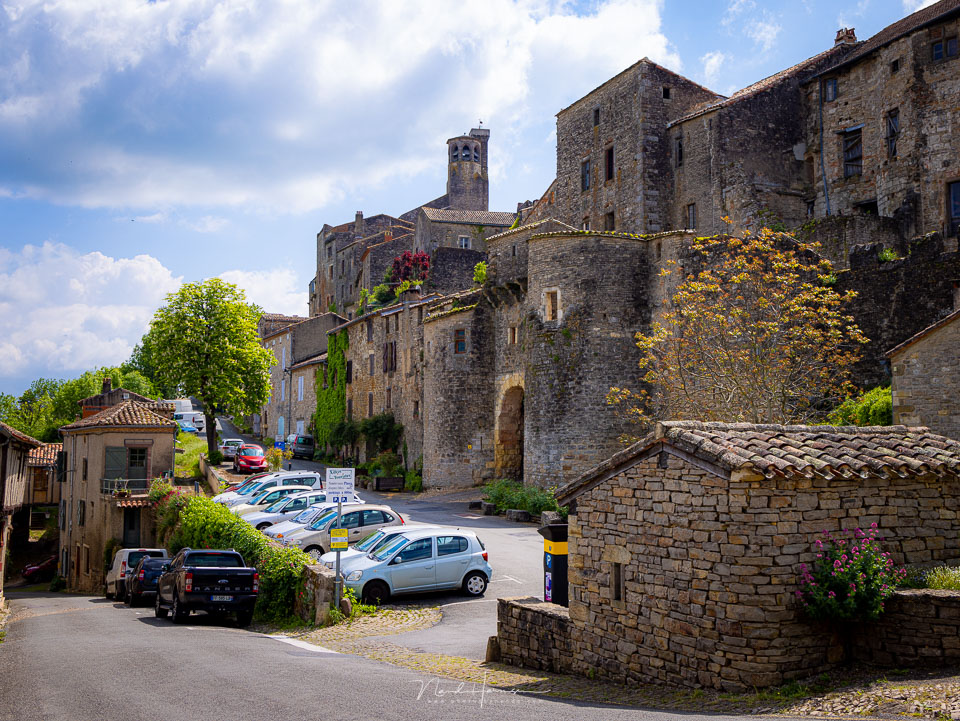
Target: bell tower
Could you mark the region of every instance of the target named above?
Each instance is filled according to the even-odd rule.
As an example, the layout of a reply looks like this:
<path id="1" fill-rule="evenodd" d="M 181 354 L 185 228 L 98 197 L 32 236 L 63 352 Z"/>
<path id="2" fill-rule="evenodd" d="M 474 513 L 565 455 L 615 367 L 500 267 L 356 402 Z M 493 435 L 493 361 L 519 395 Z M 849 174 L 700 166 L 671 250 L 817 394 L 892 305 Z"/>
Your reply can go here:
<path id="1" fill-rule="evenodd" d="M 453 209 L 487 211 L 489 203 L 488 157 L 488 143 L 490 131 L 484 128 L 474 128 L 468 134 L 447 140 L 448 156 L 447 192 L 449 207 Z"/>

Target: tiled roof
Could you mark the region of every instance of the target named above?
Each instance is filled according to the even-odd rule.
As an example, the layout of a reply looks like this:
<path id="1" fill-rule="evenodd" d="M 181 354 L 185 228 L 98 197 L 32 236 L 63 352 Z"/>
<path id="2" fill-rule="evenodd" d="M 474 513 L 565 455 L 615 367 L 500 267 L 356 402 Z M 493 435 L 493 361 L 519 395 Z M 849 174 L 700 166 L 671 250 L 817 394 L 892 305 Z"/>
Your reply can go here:
<path id="1" fill-rule="evenodd" d="M 509 227 L 514 221 L 516 213 L 488 211 L 474 211 L 450 209 L 439 209 L 424 207 L 421 209 L 429 219 L 435 222 L 443 222 L 467 224 L 494 225 Z"/>
<path id="2" fill-rule="evenodd" d="M 296 322 L 306 319 L 301 316 L 272 313 L 262 313 L 261 319 L 272 321 L 283 321 Z"/>
<path id="3" fill-rule="evenodd" d="M 142 403 L 136 401 L 128 400 L 106 409 L 96 414 L 72 423 L 62 427 L 61 430 L 74 430 L 98 427 L 134 427 L 157 428 L 176 428 L 177 423 L 158 414 Z"/>
<path id="4" fill-rule="evenodd" d="M 568 502 L 603 479 L 629 467 L 647 452 L 659 445 L 670 446 L 705 461 L 726 472 L 747 471 L 758 473 L 768 478 L 791 477 L 830 479 L 960 474 L 960 442 L 934 434 L 928 428 L 899 426 L 873 427 L 793 426 L 709 422 L 674 421 L 659 423 L 650 435 L 614 456 L 555 493 L 562 502 Z"/>
<path id="5" fill-rule="evenodd" d="M 531 223 L 512 228 L 487 238 L 487 242 L 518 234 L 523 231 L 530 231 L 549 224 L 551 232 L 573 232 L 579 229 L 552 218 L 546 218 Z M 544 229 L 537 232 L 546 232 Z"/>
<path id="6" fill-rule="evenodd" d="M 0 421 L 0 430 L 5 431 L 7 434 L 20 441 L 26 443 L 36 446 L 42 446 L 41 442 Z"/>
<path id="7" fill-rule="evenodd" d="M 929 326 L 895 347 L 885 353 L 885 357 L 890 358 L 895 354 L 900 352 L 929 334 L 947 325 L 960 318 L 960 308 L 935 323 Z"/>
<path id="8" fill-rule="evenodd" d="M 931 24 L 944 20 L 952 13 L 960 11 L 960 0 L 942 0 L 932 5 L 923 8 L 884 28 L 864 42 L 852 53 L 836 65 L 824 71 L 821 75 L 858 61 L 878 49 L 904 36 Z"/>
<path id="9" fill-rule="evenodd" d="M 63 448 L 63 443 L 46 443 L 39 447 L 31 450 L 28 455 L 28 466 L 51 466 L 56 464 L 57 455 Z"/>
<path id="10" fill-rule="evenodd" d="M 291 365 L 291 369 L 296 369 L 307 366 L 323 363 L 327 357 L 327 352 L 316 354 L 303 359 Z"/>
<path id="11" fill-rule="evenodd" d="M 144 507 L 148 507 L 155 504 L 147 497 L 131 497 L 129 498 L 122 498 L 117 501 L 117 507 L 125 508 Z"/>

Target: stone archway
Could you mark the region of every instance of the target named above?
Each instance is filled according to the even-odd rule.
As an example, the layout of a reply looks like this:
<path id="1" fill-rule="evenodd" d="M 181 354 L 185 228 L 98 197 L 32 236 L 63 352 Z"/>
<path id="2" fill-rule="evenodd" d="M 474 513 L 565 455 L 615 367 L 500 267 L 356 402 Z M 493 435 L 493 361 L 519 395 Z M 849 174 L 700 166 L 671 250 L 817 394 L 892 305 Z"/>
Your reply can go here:
<path id="1" fill-rule="evenodd" d="M 495 452 L 496 478 L 508 478 L 523 481 L 523 471 L 524 392 L 522 387 L 512 386 L 505 391 L 500 406 L 500 412 L 497 418 Z"/>

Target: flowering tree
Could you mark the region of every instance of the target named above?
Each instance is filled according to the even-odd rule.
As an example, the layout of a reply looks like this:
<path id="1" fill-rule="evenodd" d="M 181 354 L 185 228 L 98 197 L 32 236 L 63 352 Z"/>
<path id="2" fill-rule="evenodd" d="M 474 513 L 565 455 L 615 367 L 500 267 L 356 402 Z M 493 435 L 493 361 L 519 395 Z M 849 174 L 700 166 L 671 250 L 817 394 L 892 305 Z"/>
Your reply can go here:
<path id="1" fill-rule="evenodd" d="M 906 575 L 904 567 L 896 568 L 890 554 L 882 551 L 879 542 L 883 540 L 878 534 L 877 524 L 873 523 L 867 532 L 858 529 L 837 538 L 824 530 L 824 538 L 816 540 L 817 560 L 811 567 L 801 564 L 801 589 L 795 592 L 807 615 L 816 620 L 875 620 L 884 609 L 884 602 L 893 592 Z"/>
<path id="2" fill-rule="evenodd" d="M 429 275 L 430 263 L 430 257 L 427 253 L 420 251 L 416 253 L 406 251 L 400 256 L 396 257 L 393 261 L 391 278 L 392 282 L 401 282 L 406 280 L 415 281 L 426 281 Z"/>
<path id="3" fill-rule="evenodd" d="M 692 245 L 703 269 L 678 284 L 671 306 L 648 334 L 637 333 L 637 345 L 641 350 L 642 390 L 611 388 L 607 400 L 630 418 L 645 425 L 657 419 L 741 421 L 757 423 L 798 423 L 816 418 L 849 394 L 849 369 L 859 358 L 859 346 L 867 341 L 851 317 L 842 310 L 856 294 L 833 291 L 830 262 L 815 255 L 815 246 L 800 243 L 791 235 L 765 229 L 756 234 L 699 238 Z M 678 266 L 673 262 L 661 271 L 662 277 L 677 272 Z"/>

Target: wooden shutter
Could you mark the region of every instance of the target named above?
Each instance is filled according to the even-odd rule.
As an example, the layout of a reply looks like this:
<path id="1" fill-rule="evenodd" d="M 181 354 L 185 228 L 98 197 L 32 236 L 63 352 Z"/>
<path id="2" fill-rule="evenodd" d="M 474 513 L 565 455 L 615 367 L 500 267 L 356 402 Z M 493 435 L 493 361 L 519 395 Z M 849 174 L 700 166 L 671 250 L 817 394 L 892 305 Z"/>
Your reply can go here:
<path id="1" fill-rule="evenodd" d="M 127 469 L 127 451 L 125 447 L 107 447 L 105 451 L 104 472 L 103 479 L 119 479 L 124 477 Z"/>

